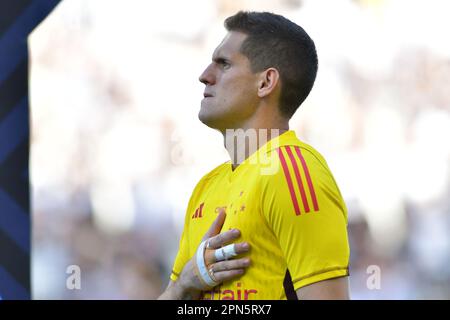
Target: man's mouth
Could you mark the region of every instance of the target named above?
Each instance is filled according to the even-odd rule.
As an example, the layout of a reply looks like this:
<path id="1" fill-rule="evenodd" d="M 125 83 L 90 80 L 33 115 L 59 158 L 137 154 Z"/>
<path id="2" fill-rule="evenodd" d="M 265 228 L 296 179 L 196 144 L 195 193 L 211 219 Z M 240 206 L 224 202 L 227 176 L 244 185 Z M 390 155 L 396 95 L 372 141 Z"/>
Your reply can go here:
<path id="1" fill-rule="evenodd" d="M 214 95 L 207 93 L 202 94 L 204 95 L 204 98 L 212 97 Z"/>

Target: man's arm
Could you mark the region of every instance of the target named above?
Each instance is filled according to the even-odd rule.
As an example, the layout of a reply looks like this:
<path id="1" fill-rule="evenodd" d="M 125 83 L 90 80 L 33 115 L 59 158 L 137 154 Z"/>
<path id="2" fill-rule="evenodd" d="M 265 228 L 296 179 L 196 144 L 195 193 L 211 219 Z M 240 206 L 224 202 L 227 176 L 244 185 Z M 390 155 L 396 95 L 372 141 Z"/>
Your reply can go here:
<path id="1" fill-rule="evenodd" d="M 348 278 L 346 275 L 345 277 L 341 277 L 322 281 L 311 284 L 298 289 L 296 292 L 299 300 L 350 300 Z"/>
<path id="2" fill-rule="evenodd" d="M 283 146 L 278 149 L 281 169 L 271 176 L 265 176 L 261 183 L 263 188 L 263 213 L 279 242 L 280 247 L 283 251 L 298 299 L 348 299 L 348 270 L 350 251 L 347 232 L 347 210 L 339 190 L 330 171 L 319 154 L 308 149 L 296 146 Z M 295 184 L 304 191 L 299 193 L 291 187 Z"/>
<path id="3" fill-rule="evenodd" d="M 188 290 L 188 288 L 183 288 L 179 280 L 175 282 L 171 280 L 168 285 L 166 289 L 160 297 L 158 297 L 158 300 L 190 300 L 197 299 L 198 297 L 199 292 Z"/>
<path id="4" fill-rule="evenodd" d="M 158 300 L 189 300 L 189 297 L 182 297 L 183 292 L 181 292 L 176 288 L 174 288 L 175 282 L 171 280 L 170 281 L 167 287 L 163 293 L 158 297 Z"/>

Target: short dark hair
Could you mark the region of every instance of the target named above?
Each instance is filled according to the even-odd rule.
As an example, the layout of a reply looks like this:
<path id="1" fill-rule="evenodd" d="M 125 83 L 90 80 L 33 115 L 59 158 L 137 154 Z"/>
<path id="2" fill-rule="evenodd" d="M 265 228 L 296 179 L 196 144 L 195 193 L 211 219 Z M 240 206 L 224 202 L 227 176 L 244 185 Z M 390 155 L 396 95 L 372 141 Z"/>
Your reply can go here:
<path id="1" fill-rule="evenodd" d="M 248 34 L 239 51 L 246 56 L 250 61 L 252 72 L 259 72 L 271 67 L 275 68 L 279 71 L 281 80 L 280 107 L 281 114 L 289 118 L 293 115 L 309 94 L 313 86 L 316 77 L 318 66 L 318 59 L 314 43 L 303 28 L 282 16 L 268 12 L 254 12 L 240 11 L 234 15 L 227 18 L 224 22 L 225 28 L 229 31 L 236 31 Z"/>

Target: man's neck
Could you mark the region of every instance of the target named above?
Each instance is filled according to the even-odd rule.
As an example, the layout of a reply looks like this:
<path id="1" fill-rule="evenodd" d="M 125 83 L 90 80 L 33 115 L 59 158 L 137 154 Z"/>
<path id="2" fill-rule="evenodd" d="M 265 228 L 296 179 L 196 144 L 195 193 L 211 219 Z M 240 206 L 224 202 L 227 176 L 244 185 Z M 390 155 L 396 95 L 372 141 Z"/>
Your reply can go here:
<path id="1" fill-rule="evenodd" d="M 246 159 L 269 141 L 289 130 L 288 124 L 275 128 L 250 128 L 228 129 L 223 133 L 224 137 L 224 145 L 230 156 L 233 171 Z"/>

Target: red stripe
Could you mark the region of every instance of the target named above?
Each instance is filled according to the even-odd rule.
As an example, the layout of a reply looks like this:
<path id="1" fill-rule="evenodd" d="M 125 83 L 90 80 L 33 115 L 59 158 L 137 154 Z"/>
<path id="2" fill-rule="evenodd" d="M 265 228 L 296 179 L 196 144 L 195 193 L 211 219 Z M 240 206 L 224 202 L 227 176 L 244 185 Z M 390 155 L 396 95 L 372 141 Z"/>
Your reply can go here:
<path id="1" fill-rule="evenodd" d="M 192 218 L 197 218 L 198 216 L 198 208 L 197 208 Z"/>
<path id="2" fill-rule="evenodd" d="M 306 179 L 311 193 L 312 203 L 313 201 L 314 210 L 318 212 L 319 208 L 315 192 L 312 182 L 307 165 L 306 164 L 305 160 L 302 155 L 299 147 L 295 147 L 296 152 L 301 161 L 303 169 L 305 173 Z"/>
<path id="3" fill-rule="evenodd" d="M 200 205 L 199 212 L 199 216 L 201 219 L 202 216 L 204 203 L 201 203 Z"/>
<path id="4" fill-rule="evenodd" d="M 284 156 L 281 149 L 277 149 L 281 164 L 282 164 L 283 169 L 286 179 L 289 189 L 291 197 L 294 207 L 296 215 L 300 215 L 300 210 L 298 204 L 293 186 L 288 167 L 287 166 Z"/>
<path id="5" fill-rule="evenodd" d="M 309 203 L 308 205 L 308 200 L 307 200 L 304 188 L 297 163 L 291 150 L 289 146 L 287 146 L 286 149 L 293 167 L 301 195 L 302 200 L 304 208 L 306 213 L 310 212 Z"/>

